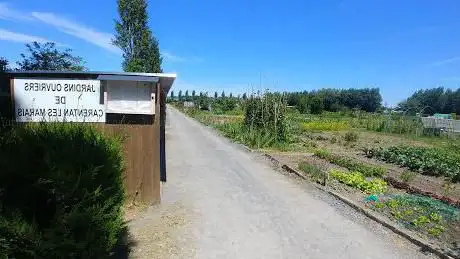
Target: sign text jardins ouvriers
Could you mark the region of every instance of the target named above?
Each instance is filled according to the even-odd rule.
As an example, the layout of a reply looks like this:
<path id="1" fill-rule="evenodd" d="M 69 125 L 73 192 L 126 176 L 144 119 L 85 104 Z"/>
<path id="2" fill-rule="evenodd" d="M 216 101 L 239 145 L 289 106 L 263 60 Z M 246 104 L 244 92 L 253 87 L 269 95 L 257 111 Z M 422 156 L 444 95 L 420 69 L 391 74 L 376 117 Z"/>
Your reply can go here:
<path id="1" fill-rule="evenodd" d="M 37 122 L 42 121 L 53 122 L 57 121 L 76 122 L 105 122 L 105 107 L 101 100 L 100 80 L 80 80 L 58 79 L 36 79 L 30 78 L 28 79 L 14 79 L 14 100 L 16 121 L 21 122 Z"/>

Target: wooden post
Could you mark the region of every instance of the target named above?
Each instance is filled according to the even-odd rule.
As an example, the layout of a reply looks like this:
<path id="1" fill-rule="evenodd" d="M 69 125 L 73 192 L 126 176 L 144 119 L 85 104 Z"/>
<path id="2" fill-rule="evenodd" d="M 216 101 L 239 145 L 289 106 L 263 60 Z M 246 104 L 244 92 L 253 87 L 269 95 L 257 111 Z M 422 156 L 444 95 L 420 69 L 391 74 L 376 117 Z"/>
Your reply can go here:
<path id="1" fill-rule="evenodd" d="M 152 170 L 142 172 L 141 200 L 146 203 L 149 204 L 159 203 L 161 199 L 160 190 L 160 131 L 160 109 L 161 87 L 158 82 L 155 86 L 155 110 L 154 121 L 152 130 L 153 136 L 153 140 L 151 144 L 153 145 L 153 153 L 151 159 L 152 166 Z"/>
<path id="2" fill-rule="evenodd" d="M 14 89 L 14 80 L 12 77 L 10 80 L 10 93 L 11 109 L 12 120 L 15 121 L 16 121 L 16 111 L 15 106 Z"/>
<path id="3" fill-rule="evenodd" d="M 166 170 L 166 163 L 165 136 L 165 130 L 166 108 L 166 94 L 161 89 L 160 108 L 160 180 L 161 182 L 165 182 L 167 181 Z"/>

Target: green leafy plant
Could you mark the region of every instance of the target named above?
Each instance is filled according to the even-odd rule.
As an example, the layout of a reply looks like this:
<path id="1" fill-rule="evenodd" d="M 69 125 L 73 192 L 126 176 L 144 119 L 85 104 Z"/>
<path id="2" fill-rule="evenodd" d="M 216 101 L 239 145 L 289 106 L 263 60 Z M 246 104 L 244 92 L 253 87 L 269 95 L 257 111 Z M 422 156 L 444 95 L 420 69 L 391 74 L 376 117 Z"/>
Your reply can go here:
<path id="1" fill-rule="evenodd" d="M 454 182 L 460 181 L 460 155 L 454 152 L 450 152 L 443 149 L 408 146 L 400 145 L 402 146 L 395 146 L 387 148 L 373 148 L 366 150 L 366 155 L 369 157 L 375 157 L 384 161 L 407 167 L 411 170 L 415 170 L 420 171 L 425 174 L 437 176 L 445 176 L 449 178 Z"/>
<path id="2" fill-rule="evenodd" d="M 383 209 L 385 207 L 385 203 L 381 202 L 376 202 L 375 205 L 375 207 L 379 209 Z"/>
<path id="3" fill-rule="evenodd" d="M 330 177 L 335 179 L 342 183 L 347 185 L 358 189 L 368 194 L 376 194 L 385 193 L 388 188 L 386 182 L 380 179 L 375 179 L 367 180 L 361 173 L 357 172 L 350 172 L 350 173 L 332 169 L 329 173 Z"/>
<path id="4" fill-rule="evenodd" d="M 379 177 L 383 176 L 386 172 L 385 168 L 374 166 L 368 165 L 351 158 L 346 157 L 331 153 L 326 150 L 322 149 L 318 149 L 313 153 L 318 157 L 324 159 L 330 162 L 346 168 L 352 171 L 356 171 L 361 173 L 366 176 L 370 177 L 374 176 Z"/>
<path id="5" fill-rule="evenodd" d="M 415 225 L 415 226 L 419 226 L 425 224 L 430 223 L 430 219 L 426 216 L 422 215 L 423 216 L 420 216 L 412 221 L 411 223 Z"/>
<path id="6" fill-rule="evenodd" d="M 442 216 L 436 213 L 437 212 L 432 212 L 430 215 L 430 219 L 435 222 L 440 222 L 438 221 L 442 220 Z"/>
<path id="7" fill-rule="evenodd" d="M 399 201 L 400 200 L 392 199 L 390 200 L 385 203 L 389 208 L 394 209 L 398 208 L 401 204 Z"/>
<path id="8" fill-rule="evenodd" d="M 429 197 L 407 194 L 402 194 L 400 195 L 383 196 L 374 206 L 377 211 L 385 213 L 385 211 L 397 221 L 409 228 L 434 237 L 440 236 L 448 225 L 459 220 L 460 220 L 460 210 L 457 208 Z"/>
<path id="9" fill-rule="evenodd" d="M 437 237 L 441 235 L 445 230 L 445 227 L 440 225 L 437 225 L 428 229 L 428 233 L 433 236 Z"/>

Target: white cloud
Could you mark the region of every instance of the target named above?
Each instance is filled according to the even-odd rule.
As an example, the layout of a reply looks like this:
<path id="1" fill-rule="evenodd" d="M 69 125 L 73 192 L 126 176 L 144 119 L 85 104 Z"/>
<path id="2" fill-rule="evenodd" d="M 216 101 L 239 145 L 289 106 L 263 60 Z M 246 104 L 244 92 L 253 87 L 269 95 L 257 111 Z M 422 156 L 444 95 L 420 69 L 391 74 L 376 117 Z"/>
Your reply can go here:
<path id="1" fill-rule="evenodd" d="M 453 57 L 451 58 L 438 61 L 431 63 L 427 66 L 432 67 L 437 67 L 453 63 L 458 62 L 460 62 L 460 56 L 456 56 L 458 57 Z"/>
<path id="2" fill-rule="evenodd" d="M 113 53 L 119 54 L 121 53 L 120 49 L 112 44 L 111 40 L 113 35 L 109 33 L 99 32 L 94 29 L 78 23 L 56 15 L 52 13 L 32 12 L 32 17 L 44 23 L 48 24 L 65 33 L 70 35 L 81 39 L 90 43 L 98 46 L 104 49 Z"/>
<path id="3" fill-rule="evenodd" d="M 0 2 L 0 19 L 28 21 L 26 22 L 37 21 L 52 26 L 62 32 L 85 41 L 91 44 L 95 45 L 115 54 L 121 55 L 121 50 L 112 44 L 113 34 L 100 31 L 64 17 L 48 12 L 23 12 L 10 8 L 5 2 Z M 42 42 L 46 42 L 50 41 L 40 37 L 11 32 L 5 30 L 1 30 L 0 40 L 7 40 L 25 43 L 33 41 Z M 184 57 L 173 54 L 167 51 L 162 51 L 161 54 L 165 61 L 171 63 L 196 62 L 201 62 L 202 59 L 195 57 Z M 62 46 L 64 44 L 57 44 Z"/>
<path id="4" fill-rule="evenodd" d="M 170 62 L 183 62 L 187 60 L 185 58 L 174 55 L 168 52 L 161 52 L 161 56 L 164 57 L 162 58 Z"/>
<path id="5" fill-rule="evenodd" d="M 194 57 L 183 57 L 175 55 L 167 51 L 161 51 L 161 55 L 166 62 L 175 63 L 192 62 L 196 63 L 204 61 L 200 58 Z"/>
<path id="6" fill-rule="evenodd" d="M 7 31 L 9 30 L 0 29 L 0 40 L 13 41 L 13 42 L 28 43 L 33 42 L 35 41 L 41 43 L 48 42 L 52 42 L 52 41 L 41 37 L 30 35 L 15 32 Z"/>
<path id="7" fill-rule="evenodd" d="M 0 3 L 0 19 L 9 20 L 19 20 L 30 21 L 34 19 L 27 14 L 28 13 L 23 13 L 15 10 L 9 7 L 7 3 L 1 2 Z"/>

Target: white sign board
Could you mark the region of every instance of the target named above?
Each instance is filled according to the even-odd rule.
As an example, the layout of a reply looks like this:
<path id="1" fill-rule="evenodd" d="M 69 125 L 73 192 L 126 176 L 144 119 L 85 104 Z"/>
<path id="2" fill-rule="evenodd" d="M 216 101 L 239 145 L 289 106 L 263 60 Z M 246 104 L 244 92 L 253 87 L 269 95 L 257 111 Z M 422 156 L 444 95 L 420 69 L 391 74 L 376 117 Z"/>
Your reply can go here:
<path id="1" fill-rule="evenodd" d="M 153 86 L 149 83 L 130 81 L 107 81 L 107 113 L 136 114 L 143 114 L 147 115 L 154 114 L 155 95 L 152 90 Z"/>
<path id="2" fill-rule="evenodd" d="M 14 95 L 15 113 L 16 121 L 21 122 L 38 122 L 42 121 L 51 122 L 105 122 L 105 108 L 103 102 L 101 102 L 100 84 L 100 80 L 80 80 L 58 79 L 40 79 L 31 78 L 27 79 L 14 79 L 14 87 L 13 91 Z"/>

